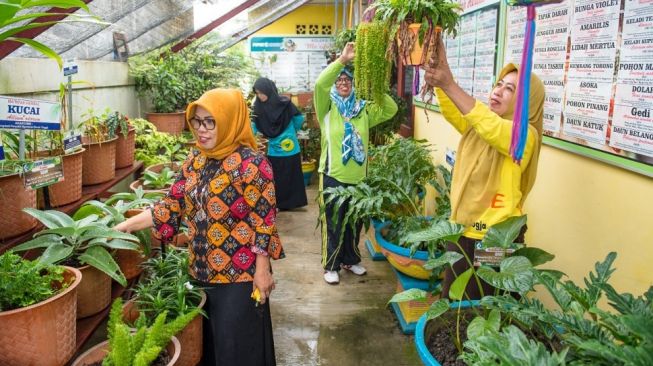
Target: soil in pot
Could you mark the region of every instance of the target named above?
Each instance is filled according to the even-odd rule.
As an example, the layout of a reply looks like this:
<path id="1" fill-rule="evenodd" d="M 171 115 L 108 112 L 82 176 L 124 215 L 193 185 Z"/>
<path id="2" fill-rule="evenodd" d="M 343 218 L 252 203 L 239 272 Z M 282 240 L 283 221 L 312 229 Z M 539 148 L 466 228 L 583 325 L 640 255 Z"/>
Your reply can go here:
<path id="1" fill-rule="evenodd" d="M 454 342 L 456 334 L 456 325 L 457 309 L 452 309 L 436 319 L 429 321 L 425 333 L 428 337 L 427 346 L 429 351 L 442 366 L 465 366 L 465 362 L 458 360 L 459 352 Z M 459 331 L 461 336 L 461 344 L 463 344 L 467 338 L 467 327 L 469 323 L 477 314 L 474 310 L 468 309 L 461 309 L 461 319 Z"/>

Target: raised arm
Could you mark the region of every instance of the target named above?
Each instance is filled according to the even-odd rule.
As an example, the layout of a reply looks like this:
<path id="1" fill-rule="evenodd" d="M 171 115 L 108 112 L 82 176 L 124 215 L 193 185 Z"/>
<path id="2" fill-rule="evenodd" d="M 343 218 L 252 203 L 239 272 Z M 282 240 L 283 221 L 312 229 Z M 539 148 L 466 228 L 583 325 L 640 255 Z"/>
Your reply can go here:
<path id="1" fill-rule="evenodd" d="M 316 81 L 314 93 L 314 103 L 316 114 L 321 127 L 322 126 L 324 117 L 327 113 L 331 104 L 330 91 L 336 80 L 340 72 L 354 57 L 354 42 L 349 42 L 344 48 L 340 57 L 325 68 Z"/>

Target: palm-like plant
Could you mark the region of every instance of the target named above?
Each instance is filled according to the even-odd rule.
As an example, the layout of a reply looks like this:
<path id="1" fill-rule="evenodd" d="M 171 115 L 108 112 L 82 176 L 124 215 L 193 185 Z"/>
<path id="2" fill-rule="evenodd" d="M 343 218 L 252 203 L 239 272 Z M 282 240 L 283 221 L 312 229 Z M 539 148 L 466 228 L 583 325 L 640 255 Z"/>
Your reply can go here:
<path id="1" fill-rule="evenodd" d="M 75 220 L 64 213 L 53 210 L 42 211 L 26 207 L 23 211 L 34 217 L 47 228 L 35 234 L 35 238 L 14 248 L 13 251 L 23 251 L 38 248 L 46 248 L 38 260 L 44 264 L 60 264 L 64 262 L 74 262 L 78 264 L 87 264 L 105 273 L 125 287 L 126 280 L 123 274 L 107 249 L 121 249 L 138 250 L 138 238 L 133 235 L 121 232 L 110 228 L 95 215 L 89 215 L 79 220 Z"/>

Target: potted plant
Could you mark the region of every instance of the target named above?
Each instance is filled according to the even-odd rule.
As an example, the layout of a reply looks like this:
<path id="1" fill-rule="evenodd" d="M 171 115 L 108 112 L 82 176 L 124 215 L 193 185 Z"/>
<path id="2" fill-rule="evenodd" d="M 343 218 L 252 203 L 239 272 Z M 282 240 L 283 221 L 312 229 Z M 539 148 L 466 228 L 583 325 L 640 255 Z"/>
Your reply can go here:
<path id="1" fill-rule="evenodd" d="M 317 167 L 317 163 L 320 159 L 321 141 L 321 134 L 319 128 L 314 128 L 308 127 L 304 130 L 302 130 L 301 147 L 302 169 L 305 186 L 309 186 L 313 174 Z"/>
<path id="2" fill-rule="evenodd" d="M 383 253 L 397 270 L 411 276 L 427 280 L 431 273 L 421 268 L 428 257 L 434 257 L 439 248 L 432 245 L 406 245 L 400 240 L 403 230 L 428 227 L 432 219 L 423 218 L 423 188 L 437 177 L 437 171 L 432 162 L 429 147 L 422 141 L 400 138 L 387 145 L 371 147 L 369 153 L 368 175 L 362 182 L 353 186 L 324 189 L 326 203 L 333 202 L 338 206 L 345 201 L 349 202 L 345 215 L 342 232 L 344 233 L 344 225 L 353 225 L 358 222 L 363 222 L 367 230 L 371 220 L 387 222 L 383 225 L 377 225 L 375 235 Z M 392 244 L 387 239 L 394 241 Z"/>
<path id="3" fill-rule="evenodd" d="M 448 0 L 413 0 L 407 1 L 385 0 L 378 0 L 371 6 L 375 12 L 375 19 L 385 23 L 387 27 L 392 29 L 392 34 L 396 32 L 396 49 L 394 42 L 389 45 L 389 53 L 395 55 L 395 48 L 401 61 L 404 65 L 420 65 L 427 63 L 433 67 L 437 66 L 437 48 L 438 40 L 443 32 L 451 34 L 455 37 L 459 20 L 459 13 L 462 9 L 459 4 Z"/>
<path id="4" fill-rule="evenodd" d="M 79 318 L 95 314 L 108 306 L 111 298 L 111 277 L 123 286 L 127 284 L 125 277 L 108 250 L 119 249 L 138 250 L 138 238 L 133 235 L 120 232 L 109 228 L 104 223 L 98 222 L 99 216 L 91 215 L 77 221 L 64 213 L 53 210 L 40 211 L 33 209 L 25 209 L 25 212 L 34 217 L 47 228 L 35 234 L 35 238 L 15 247 L 14 251 L 25 251 L 30 249 L 45 248 L 39 259 L 40 264 L 66 264 L 80 269 L 84 277 L 78 289 L 78 301 L 77 313 Z"/>
<path id="5" fill-rule="evenodd" d="M 154 323 L 148 327 L 141 323 L 137 324 L 137 328 L 133 331 L 122 321 L 122 301 L 119 297 L 112 305 L 107 327 L 108 341 L 103 342 L 85 352 L 76 359 L 72 365 L 77 366 L 93 365 L 99 363 L 111 365 L 160 365 L 171 366 L 177 364 L 181 348 L 174 334 L 184 327 L 197 314 L 191 313 L 178 317 L 166 323 L 167 316 L 166 312 L 159 314 Z"/>
<path id="6" fill-rule="evenodd" d="M 175 335 L 179 340 L 182 350 L 179 360 L 178 365 L 185 366 L 197 365 L 202 357 L 202 319 L 200 315 L 204 313 L 202 309 L 206 302 L 206 294 L 198 287 L 191 285 L 193 280 L 189 273 L 189 265 L 188 252 L 184 250 L 172 250 L 159 257 L 150 258 L 143 265 L 145 272 L 144 279 L 134 288 L 134 297 L 125 306 L 123 310 L 123 316 L 127 324 L 132 324 L 140 317 L 144 317 L 146 325 L 152 324 L 160 313 L 168 313 L 168 320 L 191 313 L 197 314 L 186 326 Z"/>
<path id="7" fill-rule="evenodd" d="M 159 173 L 152 171 L 145 170 L 142 177 L 130 184 L 130 188 L 134 191 L 139 188 L 143 189 L 146 192 L 159 192 L 164 194 L 168 192 L 169 189 L 175 181 L 176 172 L 166 165 Z"/>
<path id="8" fill-rule="evenodd" d="M 188 155 L 188 150 L 186 147 L 186 138 L 181 137 L 159 132 L 155 126 L 147 120 L 141 119 L 134 119 L 130 121 L 136 129 L 136 159 L 143 162 L 147 170 L 150 170 L 159 173 L 166 165 L 176 171 L 182 165 L 174 163 L 185 160 Z"/>
<path id="9" fill-rule="evenodd" d="M 117 142 L 116 129 L 111 129 L 107 122 L 109 110 L 105 111 L 102 115 L 95 115 L 92 109 L 86 113 L 86 119 L 81 122 L 78 127 L 82 127 L 84 132 L 82 140 L 85 151 L 82 155 L 82 185 L 90 185 L 103 183 L 112 179 L 115 177 L 115 172 L 116 152 Z"/>
<path id="10" fill-rule="evenodd" d="M 118 138 L 116 145 L 116 161 L 115 165 L 116 169 L 128 167 L 132 166 L 134 161 L 135 143 L 135 139 L 136 131 L 135 127 L 130 125 L 129 118 L 116 111 L 107 115 L 105 123 L 107 124 L 110 136 L 117 136 Z"/>
<path id="11" fill-rule="evenodd" d="M 25 188 L 22 176 L 23 165 L 28 162 L 15 159 L 6 159 L 0 161 L 0 199 L 3 203 L 3 208 L 0 212 L 0 220 L 3 224 L 3 230 L 0 231 L 0 240 L 17 236 L 25 233 L 33 229 L 37 224 L 36 220 L 22 211 L 25 208 L 36 208 L 36 191 L 34 190 Z"/>
<path id="12" fill-rule="evenodd" d="M 4 345 L 4 351 L 0 353 L 0 364 L 9 366 L 18 365 L 33 365 L 56 366 L 64 364 L 71 358 L 75 351 L 76 337 L 76 292 L 81 279 L 81 273 L 76 269 L 62 266 L 46 265 L 36 261 L 24 260 L 12 252 L 6 252 L 0 256 L 0 323 L 2 327 L 0 334 L 0 344 Z"/>

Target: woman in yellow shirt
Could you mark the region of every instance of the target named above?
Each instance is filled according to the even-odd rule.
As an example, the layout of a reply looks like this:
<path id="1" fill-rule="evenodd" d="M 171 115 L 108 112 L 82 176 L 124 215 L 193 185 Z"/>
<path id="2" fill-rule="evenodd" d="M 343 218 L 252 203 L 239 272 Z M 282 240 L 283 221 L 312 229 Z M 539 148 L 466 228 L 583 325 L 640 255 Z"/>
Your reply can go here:
<path id="1" fill-rule="evenodd" d="M 522 215 L 523 204 L 534 183 L 542 137 L 544 86 L 537 76 L 531 75 L 529 95 L 529 126 L 524 154 L 520 163 L 515 163 L 509 154 L 519 68 L 510 62 L 501 71 L 496 84 L 490 93 L 488 105 L 482 103 L 466 93 L 455 81 L 447 62 L 444 44 L 440 41 L 438 67 L 426 67 L 425 79 L 431 85 L 436 86 L 436 93 L 443 116 L 462 136 L 458 147 L 453 173 L 451 192 L 451 221 L 464 225 L 466 229 L 459 243 L 472 261 L 477 242 L 482 240 L 489 227 L 510 217 Z M 463 273 L 468 267 L 466 260 L 461 260 L 445 271 L 442 296 L 448 296 L 450 286 L 457 274 Z M 473 300 L 482 297 L 475 280 L 470 281 L 465 291 Z M 491 294 L 492 289 L 487 283 L 483 283 L 483 294 Z M 451 244 L 447 249 L 459 251 L 455 245 Z M 517 240 L 523 243 L 523 230 Z"/>

